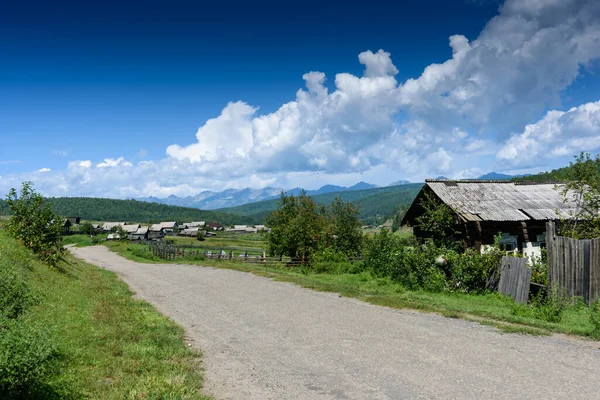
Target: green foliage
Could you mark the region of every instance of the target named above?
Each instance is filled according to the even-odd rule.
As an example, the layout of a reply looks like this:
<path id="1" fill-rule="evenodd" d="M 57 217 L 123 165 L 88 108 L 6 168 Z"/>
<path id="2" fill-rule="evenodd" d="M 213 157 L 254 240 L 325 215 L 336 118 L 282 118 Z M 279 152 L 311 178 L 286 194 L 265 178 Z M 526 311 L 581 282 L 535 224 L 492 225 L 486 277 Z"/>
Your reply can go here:
<path id="1" fill-rule="evenodd" d="M 398 231 L 400 229 L 402 220 L 410 204 L 400 204 L 397 209 L 393 215 L 392 222 L 391 230 L 394 232 Z"/>
<path id="2" fill-rule="evenodd" d="M 593 158 L 587 153 L 582 152 L 570 165 L 565 174 L 565 182 L 561 189 L 561 193 L 565 202 L 575 202 L 576 208 L 559 224 L 559 235 L 570 237 L 577 239 L 588 239 L 600 237 L 600 154 Z"/>
<path id="3" fill-rule="evenodd" d="M 531 282 L 543 285 L 548 285 L 548 273 L 547 256 L 547 252 L 545 248 L 541 250 L 541 257 L 532 257 L 532 266 L 531 264 L 532 271 Z"/>
<path id="4" fill-rule="evenodd" d="M 85 235 L 92 235 L 96 233 L 92 224 L 88 222 L 84 222 L 86 223 L 81 224 L 81 233 Z"/>
<path id="5" fill-rule="evenodd" d="M 564 292 L 557 288 L 550 288 L 550 290 L 546 292 L 542 292 L 533 298 L 531 302 L 535 310 L 537 318 L 541 319 L 548 322 L 557 323 L 561 322 L 564 311 L 568 308 L 571 303 L 571 300 Z"/>
<path id="6" fill-rule="evenodd" d="M 132 200 L 123 200 L 99 198 L 73 197 L 46 198 L 53 211 L 59 215 L 77 215 L 87 220 L 98 221 L 133 221 L 147 223 L 156 223 L 162 221 L 197 221 L 201 220 L 219 222 L 224 225 L 241 224 L 254 224 L 260 221 L 256 218 L 216 211 L 199 209 Z M 8 210 L 7 204 L 0 199 L 0 215 L 6 215 Z"/>
<path id="7" fill-rule="evenodd" d="M 206 240 L 205 233 L 206 235 L 206 231 L 202 230 L 199 229 L 197 233 L 196 238 L 199 241 L 204 241 Z"/>
<path id="8" fill-rule="evenodd" d="M 310 196 L 316 204 L 328 205 L 338 197 L 345 202 L 353 203 L 360 208 L 359 213 L 359 218 L 363 224 L 378 225 L 384 222 L 394 214 L 400 205 L 407 207 L 411 204 L 423 185 L 419 183 L 363 190 L 338 192 L 322 194 Z M 246 216 L 255 219 L 257 223 L 266 221 L 268 215 L 272 211 L 278 208 L 279 199 L 273 199 L 217 210 L 242 216 Z"/>
<path id="9" fill-rule="evenodd" d="M 53 267 L 57 266 L 62 250 L 62 225 L 61 221 L 41 195 L 35 192 L 30 182 L 23 182 L 20 195 L 17 194 L 16 189 L 12 188 L 7 197 L 7 201 L 12 213 L 11 217 L 7 225 L 7 229 L 10 234 L 21 241 L 26 247 L 30 249 L 47 264 Z"/>
<path id="10" fill-rule="evenodd" d="M 268 216 L 267 223 L 272 229 L 267 235 L 267 242 L 269 255 L 282 257 L 286 255 L 294 259 L 308 260 L 309 256 L 316 251 L 326 223 L 326 219 L 324 209 L 319 209 L 312 199 L 303 192 L 298 196 L 281 194 L 279 207 Z"/>
<path id="11" fill-rule="evenodd" d="M 433 291 L 446 290 L 464 292 L 482 292 L 488 289 L 499 268 L 502 252 L 494 249 L 483 254 L 471 249 L 461 253 L 456 250 L 437 246 L 431 241 L 421 245 L 410 245 L 408 240 L 399 238 L 383 228 L 380 232 L 366 239 L 363 252 L 365 267 L 371 270 L 376 275 L 382 277 L 388 277 L 410 289 L 423 289 Z"/>
<path id="12" fill-rule="evenodd" d="M 360 221 L 358 217 L 359 211 L 359 207 L 351 203 L 347 203 L 337 197 L 331 204 L 328 210 L 328 225 L 324 239 L 324 246 L 331 247 L 336 251 L 351 256 L 356 256 L 360 250 L 362 245 L 363 235 Z"/>
<path id="13" fill-rule="evenodd" d="M 30 290 L 26 282 L 25 272 L 22 266 L 18 266 L 8 260 L 4 254 L 0 253 L 0 283 L 0 331 L 7 320 L 17 318 L 24 313 L 33 300 Z"/>
<path id="14" fill-rule="evenodd" d="M 454 213 L 451 208 L 441 201 L 433 194 L 428 192 L 424 192 L 424 197 L 420 203 L 420 205 L 424 210 L 421 216 L 417 217 L 416 220 L 420 228 L 436 246 L 452 248 L 457 246 L 456 239 L 455 222 Z"/>
<path id="15" fill-rule="evenodd" d="M 600 297 L 590 305 L 590 323 L 592 324 L 593 328 L 590 334 L 591 337 L 597 340 L 600 340 Z"/>
<path id="16" fill-rule="evenodd" d="M 16 244 L 16 241 L 0 236 L 0 398 L 21 398 L 42 395 L 47 381 L 58 372 L 56 362 L 59 353 L 54 336 L 44 326 L 31 317 L 30 308 L 39 302 L 39 296 L 33 293 L 28 282 L 32 267 L 30 258 L 32 254 Z"/>
<path id="17" fill-rule="evenodd" d="M 9 320 L 0 331 L 0 394 L 4 398 L 17 398 L 38 397 L 44 392 L 46 383 L 51 377 L 56 375 L 59 371 L 58 361 L 60 354 L 58 347 L 47 328 L 40 324 L 23 318 L 15 320 Z"/>
<path id="18" fill-rule="evenodd" d="M 336 274 L 353 273 L 351 274 L 360 273 L 363 269 L 363 262 L 351 262 L 346 254 L 331 247 L 327 247 L 320 250 L 313 254 L 311 258 L 310 271 L 317 273 L 327 273 Z"/>

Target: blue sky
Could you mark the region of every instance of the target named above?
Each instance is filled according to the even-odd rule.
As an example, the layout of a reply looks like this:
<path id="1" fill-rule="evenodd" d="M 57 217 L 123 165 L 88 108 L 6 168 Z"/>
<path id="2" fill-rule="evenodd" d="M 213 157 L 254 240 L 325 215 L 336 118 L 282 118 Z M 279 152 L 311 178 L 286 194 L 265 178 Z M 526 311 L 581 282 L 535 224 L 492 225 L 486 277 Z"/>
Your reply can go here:
<path id="1" fill-rule="evenodd" d="M 293 5 L 271 2 L 201 4 L 194 1 L 12 2 L 0 11 L 0 193 L 29 179 L 45 194 L 121 197 L 188 195 L 204 190 L 265 186 L 314 188 L 326 183 L 347 185 L 363 180 L 382 185 L 399 179 L 420 180 L 429 176 L 472 177 L 489 171 L 532 172 L 565 165 L 578 151 L 598 152 L 600 148 L 600 80 L 597 76 L 600 54 L 600 8 L 594 1 L 566 0 L 472 1 L 342 2 L 305 2 Z"/>

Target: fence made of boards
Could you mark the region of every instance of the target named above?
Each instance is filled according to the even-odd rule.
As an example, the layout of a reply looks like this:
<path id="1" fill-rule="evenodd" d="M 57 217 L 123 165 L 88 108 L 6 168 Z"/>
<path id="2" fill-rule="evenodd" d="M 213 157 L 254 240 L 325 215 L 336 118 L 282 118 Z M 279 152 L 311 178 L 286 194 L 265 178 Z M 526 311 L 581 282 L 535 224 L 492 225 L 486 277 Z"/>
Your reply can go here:
<path id="1" fill-rule="evenodd" d="M 239 249 L 205 249 L 195 246 L 166 244 L 161 242 L 153 242 L 148 245 L 147 251 L 164 260 L 175 260 L 179 258 L 184 258 L 203 257 L 207 259 L 216 259 L 232 261 L 239 261 L 247 263 L 274 264 L 284 264 L 288 266 L 298 266 L 303 264 L 301 260 L 286 259 L 275 257 L 268 257 L 264 251 L 260 254 L 249 253 L 247 250 Z M 362 260 L 361 256 L 349 259 L 350 262 L 357 262 Z"/>
<path id="2" fill-rule="evenodd" d="M 581 297 L 586 304 L 590 304 L 600 296 L 600 239 L 577 240 L 565 237 L 557 236 L 554 222 L 548 222 L 546 226 L 546 239 L 548 266 L 548 281 L 550 286 L 559 288 L 571 297 Z"/>
<path id="3" fill-rule="evenodd" d="M 529 295 L 532 270 L 527 264 L 527 259 L 507 256 L 503 256 L 502 259 L 500 271 L 500 279 L 498 285 L 498 292 L 512 297 L 516 302 L 523 303 L 527 303 Z"/>

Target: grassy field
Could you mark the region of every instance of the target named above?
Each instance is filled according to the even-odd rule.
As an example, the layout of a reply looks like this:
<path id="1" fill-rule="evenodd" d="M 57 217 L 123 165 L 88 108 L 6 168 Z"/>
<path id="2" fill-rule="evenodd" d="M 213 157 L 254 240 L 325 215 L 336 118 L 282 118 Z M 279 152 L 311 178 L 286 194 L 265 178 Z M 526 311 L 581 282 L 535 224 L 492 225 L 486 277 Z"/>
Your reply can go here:
<path id="1" fill-rule="evenodd" d="M 353 297 L 373 304 L 400 309 L 412 309 L 428 312 L 434 312 L 449 317 L 476 321 L 483 324 L 492 325 L 507 333 L 520 333 L 542 335 L 547 335 L 553 332 L 584 336 L 592 336 L 594 327 L 590 321 L 590 308 L 578 303 L 564 310 L 561 322 L 549 322 L 539 317 L 539 310 L 530 305 L 521 305 L 508 298 L 496 293 L 478 294 L 471 294 L 444 292 L 436 293 L 424 291 L 411 291 L 387 278 L 377 278 L 367 271 L 356 274 L 335 274 L 315 273 L 299 267 L 294 268 L 272 265 L 247 264 L 240 261 L 206 260 L 201 259 L 193 260 L 177 259 L 177 261 L 164 261 L 143 252 L 143 246 L 125 243 L 105 243 L 110 249 L 129 259 L 140 262 L 163 263 L 186 263 L 232 269 L 248 272 L 282 281 L 291 282 L 314 290 L 338 293 L 347 297 Z"/>
<path id="2" fill-rule="evenodd" d="M 202 381 L 199 354 L 189 349 L 185 343 L 183 329 L 159 313 L 148 303 L 134 299 L 126 284 L 112 273 L 67 256 L 61 266 L 64 272 L 52 271 L 37 261 L 31 253 L 0 231 L 0 255 L 15 262 L 28 261 L 27 279 L 32 291 L 41 300 L 28 311 L 28 318 L 48 328 L 53 341 L 60 351 L 60 373 L 50 382 L 42 398 L 71 399 L 89 398 L 100 399 L 208 399 L 200 392 Z"/>

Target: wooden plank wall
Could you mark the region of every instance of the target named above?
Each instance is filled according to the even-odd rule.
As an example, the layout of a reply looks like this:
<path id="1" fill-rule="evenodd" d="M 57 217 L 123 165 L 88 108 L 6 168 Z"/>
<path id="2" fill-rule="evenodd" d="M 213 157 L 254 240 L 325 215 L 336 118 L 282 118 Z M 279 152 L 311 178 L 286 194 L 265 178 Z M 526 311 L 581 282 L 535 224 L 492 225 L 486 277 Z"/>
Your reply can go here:
<path id="1" fill-rule="evenodd" d="M 516 301 L 520 303 L 527 303 L 529 294 L 530 285 L 532 270 L 527 265 L 527 260 L 524 258 L 520 258 L 504 256 L 502 258 L 501 272 L 498 290 L 501 294 L 509 295 Z"/>
<path id="2" fill-rule="evenodd" d="M 548 266 L 548 281 L 550 286 L 558 287 L 571 297 L 581 297 L 587 305 L 600 297 L 600 239 L 584 240 L 578 240 L 555 235 L 555 226 L 550 221 L 547 225 L 546 239 Z"/>

